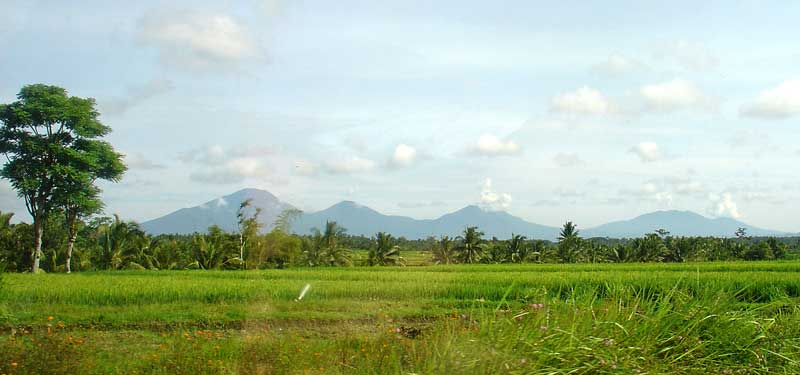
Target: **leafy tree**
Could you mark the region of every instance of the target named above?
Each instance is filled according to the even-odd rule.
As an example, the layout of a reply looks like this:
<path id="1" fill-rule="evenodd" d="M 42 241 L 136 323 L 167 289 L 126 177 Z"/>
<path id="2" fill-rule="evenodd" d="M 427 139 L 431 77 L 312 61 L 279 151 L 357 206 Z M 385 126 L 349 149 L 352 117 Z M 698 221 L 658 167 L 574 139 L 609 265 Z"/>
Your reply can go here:
<path id="1" fill-rule="evenodd" d="M 296 219 L 302 215 L 303 211 L 294 208 L 290 208 L 282 211 L 278 216 L 275 221 L 273 230 L 279 230 L 287 234 L 292 234 L 291 226 Z"/>
<path id="2" fill-rule="evenodd" d="M 248 217 L 247 209 L 251 207 L 252 199 L 247 199 L 241 203 L 237 211 L 237 221 L 239 232 L 239 259 L 244 267 L 245 264 L 245 247 L 248 240 L 258 235 L 261 225 L 258 221 L 258 218 L 262 211 L 260 207 L 255 208 L 253 212 Z"/>
<path id="3" fill-rule="evenodd" d="M 110 132 L 110 128 L 100 122 L 94 99 L 69 96 L 64 88 L 39 84 L 23 86 L 17 96 L 18 100 L 10 104 L 0 105 L 0 122 L 4 123 L 0 131 L 0 150 L 8 159 L 0 174 L 11 182 L 12 186 L 24 201 L 28 212 L 33 219 L 34 244 L 31 253 L 31 268 L 34 273 L 39 271 L 45 222 L 52 213 L 66 205 L 76 208 L 83 207 L 82 200 L 72 196 L 79 190 L 91 196 L 90 187 L 96 178 L 116 181 L 125 169 L 119 154 L 115 153 L 109 144 L 98 140 Z"/>
<path id="4" fill-rule="evenodd" d="M 368 257 L 368 264 L 371 266 L 377 265 L 381 266 L 386 265 L 393 265 L 399 263 L 400 248 L 395 244 L 395 240 L 391 235 L 384 232 L 378 232 L 375 237 L 375 245 L 370 249 Z"/>
<path id="5" fill-rule="evenodd" d="M 633 241 L 633 245 L 635 255 L 638 261 L 643 262 L 657 262 L 662 260 L 664 255 L 667 251 L 666 247 L 661 237 L 654 233 L 651 233 L 642 238 L 638 238 Z"/>
<path id="6" fill-rule="evenodd" d="M 100 224 L 97 229 L 98 233 L 99 247 L 99 251 L 96 255 L 94 261 L 95 267 L 99 269 L 118 269 L 122 267 L 130 250 L 140 233 L 143 233 L 135 223 L 121 220 L 116 214 L 112 222 Z"/>
<path id="7" fill-rule="evenodd" d="M 456 262 L 456 255 L 455 253 L 453 239 L 448 236 L 443 236 L 434 246 L 432 251 L 433 259 L 436 264 L 450 264 Z"/>
<path id="8" fill-rule="evenodd" d="M 477 227 L 472 226 L 465 228 L 463 235 L 457 238 L 458 242 L 455 250 L 457 253 L 460 261 L 464 263 L 476 263 L 480 260 L 485 248 L 482 243 L 483 232 L 479 231 Z"/>

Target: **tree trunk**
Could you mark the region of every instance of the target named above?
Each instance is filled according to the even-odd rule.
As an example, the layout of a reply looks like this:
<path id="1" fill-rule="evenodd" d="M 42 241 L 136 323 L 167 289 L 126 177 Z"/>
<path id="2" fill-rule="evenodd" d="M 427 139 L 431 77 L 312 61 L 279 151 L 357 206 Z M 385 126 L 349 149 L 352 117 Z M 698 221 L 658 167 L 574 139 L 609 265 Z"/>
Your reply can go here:
<path id="1" fill-rule="evenodd" d="M 76 218 L 73 214 L 68 217 L 68 241 L 66 253 L 66 262 L 65 266 L 67 274 L 71 273 L 71 259 L 75 242 L 76 242 L 77 233 L 76 232 Z"/>
<path id="2" fill-rule="evenodd" d="M 41 224 L 42 219 L 34 218 L 34 242 L 33 259 L 32 272 L 35 274 L 39 272 L 39 267 L 40 263 L 42 242 L 43 233 L 42 222 Z"/>

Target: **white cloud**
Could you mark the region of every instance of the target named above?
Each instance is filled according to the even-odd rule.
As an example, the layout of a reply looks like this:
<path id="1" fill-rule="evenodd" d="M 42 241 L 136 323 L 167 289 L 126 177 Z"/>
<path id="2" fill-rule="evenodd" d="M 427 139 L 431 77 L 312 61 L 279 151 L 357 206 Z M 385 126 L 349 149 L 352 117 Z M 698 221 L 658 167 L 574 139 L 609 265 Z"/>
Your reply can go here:
<path id="1" fill-rule="evenodd" d="M 555 96 L 551 101 L 550 110 L 553 112 L 578 115 L 605 115 L 614 112 L 614 106 L 612 102 L 599 91 L 590 87 L 584 86 L 573 92 L 563 93 Z"/>
<path id="2" fill-rule="evenodd" d="M 417 156 L 417 150 L 414 148 L 405 144 L 398 144 L 395 148 L 394 152 L 390 160 L 390 166 L 397 167 L 408 167 L 414 164 L 416 160 Z"/>
<path id="3" fill-rule="evenodd" d="M 711 205 L 708 211 L 710 214 L 719 217 L 730 217 L 736 219 L 741 218 L 742 216 L 739 211 L 737 205 L 733 200 L 732 194 L 727 192 L 720 195 L 721 194 L 709 193 L 709 200 Z"/>
<path id="4" fill-rule="evenodd" d="M 325 164 L 326 169 L 329 173 L 338 174 L 350 174 L 368 172 L 372 171 L 377 167 L 377 163 L 371 160 L 359 157 L 350 157 L 344 159 L 332 161 Z"/>
<path id="5" fill-rule="evenodd" d="M 113 99 L 101 104 L 103 114 L 112 115 L 118 115 L 123 113 L 135 106 L 153 97 L 172 91 L 174 88 L 172 81 L 165 79 L 153 79 L 141 85 L 132 85 L 127 87 L 125 96 L 120 98 Z"/>
<path id="6" fill-rule="evenodd" d="M 584 165 L 587 163 L 579 157 L 576 153 L 559 153 L 553 157 L 553 161 L 560 167 L 572 167 Z"/>
<path id="7" fill-rule="evenodd" d="M 637 145 L 631 148 L 629 151 L 635 154 L 639 157 L 642 162 L 652 162 L 660 160 L 664 157 L 659 146 L 654 142 L 646 141 L 648 142 L 641 142 Z"/>
<path id="8" fill-rule="evenodd" d="M 609 56 L 606 60 L 594 65 L 591 69 L 596 72 L 612 76 L 619 76 L 639 71 L 646 70 L 647 68 L 643 63 L 638 60 L 616 53 Z"/>
<path id="9" fill-rule="evenodd" d="M 241 182 L 248 178 L 265 176 L 269 174 L 269 170 L 260 160 L 251 158 L 236 158 L 211 167 L 198 170 L 190 174 L 190 179 L 199 182 L 214 184 L 231 184 Z"/>
<path id="10" fill-rule="evenodd" d="M 664 60 L 669 60 L 673 61 L 683 68 L 695 71 L 703 71 L 715 68 L 719 65 L 719 59 L 713 54 L 711 50 L 701 43 L 687 41 L 686 39 L 677 41 L 661 45 L 660 50 L 655 53 L 655 57 Z"/>
<path id="11" fill-rule="evenodd" d="M 486 178 L 481 194 L 480 201 L 480 205 L 486 209 L 497 210 L 508 208 L 512 202 L 511 194 L 495 192 L 492 186 L 492 182 L 490 178 Z"/>
<path id="12" fill-rule="evenodd" d="M 499 156 L 516 155 L 520 153 L 521 149 L 519 145 L 513 141 L 510 140 L 504 141 L 493 135 L 489 134 L 485 134 L 480 136 L 473 148 L 474 152 L 480 155 L 489 156 Z"/>
<path id="13" fill-rule="evenodd" d="M 640 195 L 655 201 L 662 204 L 669 204 L 673 201 L 673 196 L 671 192 L 663 189 L 663 188 L 652 182 L 642 184 L 640 191 L 639 190 Z"/>
<path id="14" fill-rule="evenodd" d="M 223 198 L 221 197 L 217 199 L 215 203 L 217 207 L 223 207 L 228 206 L 228 202 Z"/>
<path id="15" fill-rule="evenodd" d="M 769 119 L 784 119 L 800 114 L 800 79 L 791 79 L 783 82 L 776 87 L 762 91 L 758 96 L 755 101 L 740 108 L 740 114 L 744 116 Z"/>
<path id="16" fill-rule="evenodd" d="M 305 176 L 316 176 L 319 172 L 318 165 L 312 162 L 305 160 L 296 160 L 295 163 L 295 172 L 300 175 Z"/>
<path id="17" fill-rule="evenodd" d="M 180 68 L 206 70 L 240 62 L 247 59 L 256 57 L 261 54 L 255 42 L 243 25 L 229 15 L 186 11 L 162 11 L 147 13 L 139 22 L 139 37 L 144 42 L 156 46 L 159 50 L 161 61 L 166 64 Z"/>
<path id="18" fill-rule="evenodd" d="M 148 159 L 141 153 L 135 152 L 133 153 L 124 153 L 124 162 L 130 169 L 137 170 L 135 169 L 144 170 L 162 169 L 166 167 L 165 166 Z"/>
<path id="19" fill-rule="evenodd" d="M 585 196 L 583 195 L 585 194 L 580 192 L 575 189 L 568 187 L 558 187 L 553 190 L 553 194 L 563 198 L 573 198 L 580 197 Z"/>
<path id="20" fill-rule="evenodd" d="M 691 82 L 681 79 L 676 79 L 672 81 L 662 83 L 642 86 L 640 90 L 640 94 L 649 109 L 662 112 L 667 112 L 685 109 L 704 110 L 714 109 L 715 103 L 714 99 L 704 93 Z"/>

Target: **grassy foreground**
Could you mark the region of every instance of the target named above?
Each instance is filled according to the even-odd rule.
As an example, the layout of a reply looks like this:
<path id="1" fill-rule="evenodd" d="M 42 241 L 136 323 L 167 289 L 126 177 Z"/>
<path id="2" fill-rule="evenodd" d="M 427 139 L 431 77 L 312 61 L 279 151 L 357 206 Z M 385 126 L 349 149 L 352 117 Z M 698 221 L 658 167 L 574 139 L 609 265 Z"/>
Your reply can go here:
<path id="1" fill-rule="evenodd" d="M 253 271 L 157 271 L 30 275 L 7 274 L 0 308 L 0 374 L 53 373 L 131 373 L 384 374 L 677 373 L 681 374 L 800 373 L 800 261 L 736 263 L 581 265 L 498 265 L 362 268 L 329 268 Z M 306 284 L 311 288 L 301 301 L 295 299 Z"/>

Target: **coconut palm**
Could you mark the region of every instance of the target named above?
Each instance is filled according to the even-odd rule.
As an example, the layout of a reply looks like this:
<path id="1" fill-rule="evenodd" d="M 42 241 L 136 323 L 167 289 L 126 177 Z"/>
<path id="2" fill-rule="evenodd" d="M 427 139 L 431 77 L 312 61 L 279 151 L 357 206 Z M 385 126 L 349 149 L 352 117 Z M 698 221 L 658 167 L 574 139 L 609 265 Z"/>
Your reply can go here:
<path id="1" fill-rule="evenodd" d="M 399 247 L 395 244 L 395 240 L 391 235 L 384 232 L 378 232 L 375 237 L 375 246 L 369 250 L 368 263 L 370 266 L 377 265 L 391 265 L 399 263 Z"/>
<path id="2" fill-rule="evenodd" d="M 576 225 L 570 221 L 571 222 L 566 222 L 560 232 L 557 248 L 557 256 L 562 263 L 571 263 L 576 262 L 580 258 L 583 242 L 579 236 L 579 232 Z"/>
<path id="3" fill-rule="evenodd" d="M 468 227 L 464 230 L 463 235 L 457 238 L 458 243 L 455 249 L 460 259 L 464 263 L 475 263 L 479 262 L 484 251 L 484 247 L 482 241 L 483 232 L 479 231 L 477 227 L 471 226 L 473 227 Z"/>
<path id="4" fill-rule="evenodd" d="M 339 245 L 340 238 L 346 233 L 346 229 L 340 226 L 334 221 L 327 221 L 325 227 L 325 232 L 320 232 L 317 228 L 313 229 L 311 238 L 303 242 L 303 252 L 309 266 L 318 266 L 323 265 L 328 266 L 347 265 L 351 264 L 350 253 L 347 249 Z"/>
<path id="5" fill-rule="evenodd" d="M 103 223 L 98 226 L 98 233 L 99 251 L 95 256 L 94 265 L 100 269 L 118 269 L 123 265 L 126 253 L 133 244 L 133 242 L 140 231 L 137 224 L 121 220 L 118 215 L 114 215 L 113 221 L 109 223 Z"/>
<path id="6" fill-rule="evenodd" d="M 435 245 L 432 252 L 433 254 L 433 259 L 436 264 L 450 264 L 456 262 L 456 255 L 454 250 L 453 241 L 451 237 L 447 236 L 443 236 Z"/>
<path id="7" fill-rule="evenodd" d="M 527 237 L 524 236 L 512 234 L 512 238 L 507 241 L 506 246 L 506 252 L 507 252 L 509 261 L 513 263 L 521 263 L 525 262 L 530 254 L 530 249 L 525 242 Z"/>

